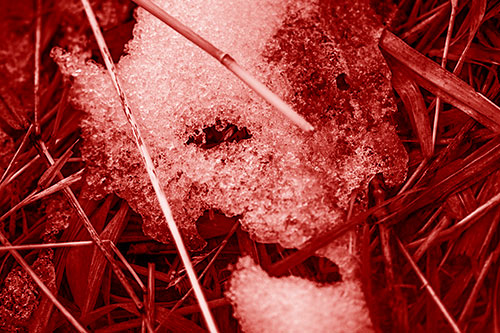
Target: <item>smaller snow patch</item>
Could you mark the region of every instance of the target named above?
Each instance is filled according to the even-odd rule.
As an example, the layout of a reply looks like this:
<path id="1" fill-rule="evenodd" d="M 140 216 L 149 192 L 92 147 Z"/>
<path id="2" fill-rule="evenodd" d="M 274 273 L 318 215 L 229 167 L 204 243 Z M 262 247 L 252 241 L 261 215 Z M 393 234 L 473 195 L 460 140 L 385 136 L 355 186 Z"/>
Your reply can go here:
<path id="1" fill-rule="evenodd" d="M 249 333 L 284 332 L 290 333 L 297 332 L 328 332 L 332 333 L 349 332 L 369 332 L 373 331 L 366 306 L 360 286 L 356 282 L 347 281 L 330 285 L 321 285 L 295 276 L 277 278 L 271 277 L 257 265 L 253 261 L 249 256 L 240 259 L 230 281 L 229 291 L 226 295 L 230 300 L 234 309 L 234 314 L 245 332 Z"/>

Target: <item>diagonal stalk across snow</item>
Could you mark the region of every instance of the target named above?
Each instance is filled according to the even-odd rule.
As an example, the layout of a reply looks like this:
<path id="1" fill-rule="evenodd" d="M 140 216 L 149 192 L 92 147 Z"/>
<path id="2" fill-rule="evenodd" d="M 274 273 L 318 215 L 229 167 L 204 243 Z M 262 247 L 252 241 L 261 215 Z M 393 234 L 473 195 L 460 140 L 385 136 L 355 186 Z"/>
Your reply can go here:
<path id="1" fill-rule="evenodd" d="M 96 19 L 93 11 L 88 0 L 81 0 L 103 58 L 107 69 L 117 93 L 120 99 L 123 111 L 131 127 L 135 142 L 140 152 L 152 185 L 154 189 L 161 208 L 171 232 L 182 261 L 186 269 L 187 274 L 199 303 L 205 321 L 210 332 L 218 332 L 216 325 L 204 296 L 178 228 L 173 218 L 172 213 L 164 192 L 159 182 L 156 170 L 153 163 L 148 149 L 142 137 L 141 133 L 116 73 L 116 69 L 113 63 L 110 53 Z"/>

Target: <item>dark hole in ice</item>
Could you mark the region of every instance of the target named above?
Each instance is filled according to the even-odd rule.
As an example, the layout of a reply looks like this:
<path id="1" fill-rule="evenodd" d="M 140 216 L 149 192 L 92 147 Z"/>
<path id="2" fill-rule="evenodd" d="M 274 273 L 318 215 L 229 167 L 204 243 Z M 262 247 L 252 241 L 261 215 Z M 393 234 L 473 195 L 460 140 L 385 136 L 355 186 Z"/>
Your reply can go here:
<path id="1" fill-rule="evenodd" d="M 302 264 L 310 273 L 303 277 L 315 282 L 319 283 L 330 284 L 342 281 L 342 277 L 339 271 L 339 267 L 333 262 L 326 258 L 313 256 L 303 262 Z"/>
<path id="2" fill-rule="evenodd" d="M 346 74 L 344 73 L 340 74 L 336 77 L 336 84 L 338 89 L 341 90 L 348 90 L 350 87 L 346 80 Z"/>
<path id="3" fill-rule="evenodd" d="M 238 142 L 246 139 L 250 139 L 252 136 L 246 127 L 239 128 L 233 124 L 227 124 L 222 130 L 220 125 L 216 124 L 208 127 L 203 128 L 202 133 L 198 131 L 194 134 L 189 137 L 186 144 L 194 144 L 204 149 L 208 149 L 213 148 L 219 145 L 224 142 Z"/>
<path id="4" fill-rule="evenodd" d="M 288 276 L 290 275 L 300 277 L 321 284 L 332 284 L 342 281 L 342 276 L 340 273 L 338 265 L 325 257 L 312 256 L 293 267 L 286 273 L 281 276 Z M 273 263 L 298 251 L 294 249 L 284 249 L 277 245 L 276 248 L 280 254 L 277 257 L 274 252 L 270 247 L 266 247 Z"/>
<path id="5" fill-rule="evenodd" d="M 196 222 L 196 227 L 199 234 L 203 239 L 207 240 L 212 238 L 224 236 L 228 234 L 233 227 L 236 222 L 241 216 L 228 217 L 219 210 L 215 209 L 204 210 L 204 213 L 200 216 Z"/>

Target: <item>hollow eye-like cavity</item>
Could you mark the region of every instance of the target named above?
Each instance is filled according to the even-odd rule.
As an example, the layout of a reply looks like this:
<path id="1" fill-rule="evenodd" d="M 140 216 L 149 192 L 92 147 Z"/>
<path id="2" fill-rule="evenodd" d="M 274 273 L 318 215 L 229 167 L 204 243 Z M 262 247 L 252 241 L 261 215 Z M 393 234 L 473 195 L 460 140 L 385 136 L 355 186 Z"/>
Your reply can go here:
<path id="1" fill-rule="evenodd" d="M 338 282 L 342 282 L 343 278 L 340 272 L 339 266 L 337 264 L 326 258 L 317 256 L 312 256 L 300 263 L 296 265 L 286 272 L 277 276 L 277 277 L 286 276 L 296 276 L 321 284 L 330 285 Z M 266 249 L 272 261 L 276 261 L 278 253 L 280 257 L 287 256 L 298 251 L 295 249 L 282 249 L 278 244 L 275 248 L 272 244 L 268 244 Z M 277 252 L 273 251 L 273 248 L 279 249 Z"/>
<path id="2" fill-rule="evenodd" d="M 202 131 L 197 131 L 192 135 L 187 140 L 186 144 L 194 144 L 204 149 L 208 149 L 213 148 L 219 145 L 224 142 L 238 142 L 246 139 L 250 139 L 252 136 L 246 127 L 239 128 L 233 124 L 228 124 L 223 128 L 219 123 L 217 124 L 203 128 Z"/>
<path id="3" fill-rule="evenodd" d="M 330 284 L 342 281 L 342 277 L 340 273 L 339 268 L 335 263 L 326 258 L 313 256 L 303 262 L 302 265 L 308 274 L 291 274 L 306 278 L 314 282 L 325 284 Z"/>
<path id="4" fill-rule="evenodd" d="M 344 73 L 340 74 L 336 77 L 336 85 L 339 90 L 348 90 L 350 87 L 346 80 L 347 75 Z"/>

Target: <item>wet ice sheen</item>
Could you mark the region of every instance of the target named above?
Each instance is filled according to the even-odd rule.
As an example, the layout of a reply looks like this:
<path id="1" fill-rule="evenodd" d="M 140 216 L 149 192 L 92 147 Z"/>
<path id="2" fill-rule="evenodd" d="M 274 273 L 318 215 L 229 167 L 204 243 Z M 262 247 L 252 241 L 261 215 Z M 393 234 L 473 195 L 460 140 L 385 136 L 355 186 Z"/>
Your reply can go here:
<path id="1" fill-rule="evenodd" d="M 229 216 L 242 215 L 241 224 L 256 241 L 280 243 L 283 247 L 298 247 L 315 234 L 343 221 L 353 189 L 364 188 L 371 176 L 382 171 L 391 184 L 397 184 L 405 178 L 407 156 L 397 137 L 393 126 L 384 119 L 396 109 L 389 96 L 388 71 L 376 46 L 376 37 L 381 28 L 366 16 L 367 5 L 362 1 L 352 5 L 347 1 L 320 2 L 321 7 L 309 1 L 237 0 L 191 0 L 187 1 L 157 1 L 160 6 L 219 48 L 231 54 L 238 62 L 294 106 L 317 130 L 311 134 L 304 133 L 273 110 L 216 61 L 146 12 L 138 10 L 134 38 L 127 46 L 128 53 L 118 63 L 118 72 L 133 110 L 149 147 L 174 216 L 191 248 L 198 248 L 204 244 L 196 232 L 194 221 L 208 208 L 218 209 Z M 146 234 L 159 241 L 169 242 L 168 228 L 161 214 L 109 77 L 102 67 L 59 49 L 53 53 L 64 73 L 73 76 L 72 102 L 88 112 L 82 124 L 82 155 L 87 165 L 87 196 L 98 198 L 114 190 L 144 217 L 143 228 Z M 225 142 L 211 149 L 203 149 L 200 145 L 186 144 L 195 132 L 218 123 L 223 128 L 229 123 L 248 130 L 252 138 L 235 142 Z M 346 240 L 339 240 L 327 250 L 329 258 L 339 265 L 342 275 L 350 280 L 355 274 L 356 262 L 348 253 Z M 348 86 L 337 87 L 336 79 L 341 74 Z M 361 31 L 355 30 L 348 20 L 354 20 Z M 301 282 L 295 287 L 299 289 L 311 282 Z M 347 294 L 352 293 L 347 284 L 343 283 Z M 250 292 L 234 289 L 233 294 Z M 234 296 L 235 303 L 243 298 Z"/>

